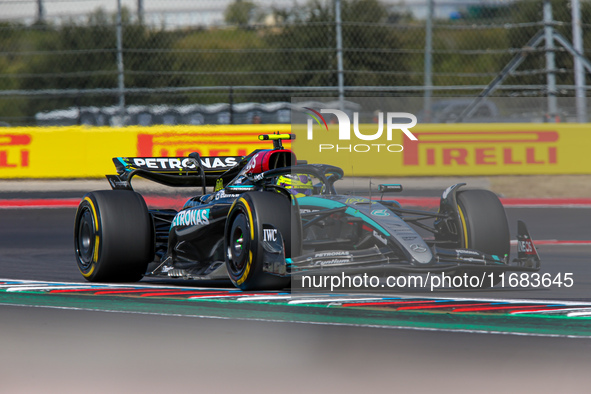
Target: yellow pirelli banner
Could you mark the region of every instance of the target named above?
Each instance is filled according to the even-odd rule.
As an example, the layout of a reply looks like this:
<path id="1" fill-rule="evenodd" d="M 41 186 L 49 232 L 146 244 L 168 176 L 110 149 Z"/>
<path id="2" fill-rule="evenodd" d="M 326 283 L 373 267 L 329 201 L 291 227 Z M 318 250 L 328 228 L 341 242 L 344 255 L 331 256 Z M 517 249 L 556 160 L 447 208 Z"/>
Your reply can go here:
<path id="1" fill-rule="evenodd" d="M 587 153 L 591 143 L 591 125 L 587 124 L 438 124 L 418 125 L 410 130 L 417 140 L 413 141 L 399 129 L 387 134 L 385 127 L 380 138 L 374 140 L 368 137 L 376 135 L 378 126 L 374 125 L 359 125 L 360 133 L 365 139 L 360 138 L 352 132 L 349 140 L 339 139 L 338 125 L 329 125 L 327 130 L 315 125 L 313 130 L 304 126 L 296 129 L 297 138 L 293 145 L 298 156 L 313 162 L 324 162 L 342 167 L 347 175 L 364 176 L 418 176 L 536 174 L 591 174 L 591 154 Z"/>
<path id="2" fill-rule="evenodd" d="M 364 176 L 498 175 L 505 174 L 591 174 L 591 155 L 587 152 L 591 144 L 591 126 L 587 124 L 447 124 L 443 125 L 420 125 L 410 129 L 418 140 L 413 142 L 399 130 L 374 140 L 339 140 L 335 124 L 325 130 L 315 129 L 312 136 L 302 129 L 292 146 L 298 157 L 312 163 L 326 163 L 342 167 L 347 175 Z M 270 143 L 258 141 L 257 135 L 278 132 L 290 132 L 291 125 L 245 125 L 241 126 L 167 126 L 112 128 L 108 127 L 83 127 L 11 128 L 0 129 L 0 178 L 86 178 L 101 177 L 115 171 L 111 158 L 119 156 L 155 157 L 160 156 L 185 156 L 195 151 L 204 156 L 242 156 L 256 149 L 271 147 Z M 364 125 L 364 129 L 371 130 L 376 125 Z M 364 131 L 367 136 L 373 133 Z"/>

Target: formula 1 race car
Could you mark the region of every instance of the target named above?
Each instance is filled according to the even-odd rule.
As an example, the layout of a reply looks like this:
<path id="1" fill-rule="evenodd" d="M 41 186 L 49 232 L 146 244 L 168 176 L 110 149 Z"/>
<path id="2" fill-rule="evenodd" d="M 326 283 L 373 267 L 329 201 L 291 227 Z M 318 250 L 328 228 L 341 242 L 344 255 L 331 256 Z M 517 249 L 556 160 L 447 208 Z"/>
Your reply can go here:
<path id="1" fill-rule="evenodd" d="M 116 282 L 140 280 L 143 276 L 194 279 L 229 279 L 242 290 L 281 289 L 289 286 L 291 277 L 345 272 L 353 274 L 368 273 L 396 274 L 444 272 L 451 275 L 482 274 L 492 279 L 481 283 L 481 287 L 493 286 L 503 271 L 536 271 L 540 269 L 540 259 L 524 223 L 518 222 L 518 257 L 510 261 L 510 234 L 504 208 L 495 194 L 485 190 L 459 190 L 464 184 L 451 185 L 442 195 L 438 212 L 402 208 L 399 203 L 384 195 L 403 189 L 398 184 L 380 184 L 377 191 L 379 198 L 365 197 L 337 194 L 334 185 L 343 175 L 343 170 L 335 166 L 297 161 L 295 154 L 282 146 L 282 140 L 296 138 L 290 134 L 259 135 L 262 140 L 273 140 L 273 149 L 257 150 L 244 157 L 200 157 L 197 153 L 175 158 L 120 157 L 113 159 L 118 175 L 106 175 L 113 190 L 91 192 L 85 195 L 78 208 L 75 221 L 75 251 L 79 269 L 86 280 Z M 169 209 L 148 209 L 143 197 L 132 189 L 131 180 L 137 176 L 172 187 L 198 187 L 202 193 L 188 200 L 180 211 Z"/>

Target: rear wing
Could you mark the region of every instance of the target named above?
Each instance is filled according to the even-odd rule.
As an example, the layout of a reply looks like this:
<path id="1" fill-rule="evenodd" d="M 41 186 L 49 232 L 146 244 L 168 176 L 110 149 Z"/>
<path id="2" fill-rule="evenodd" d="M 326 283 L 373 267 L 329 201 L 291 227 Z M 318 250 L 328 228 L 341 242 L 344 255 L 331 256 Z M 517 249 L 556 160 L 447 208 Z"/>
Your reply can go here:
<path id="1" fill-rule="evenodd" d="M 136 169 L 140 169 L 152 172 L 165 173 L 173 173 L 181 174 L 189 172 L 197 172 L 196 164 L 193 158 L 187 157 L 118 157 L 113 159 L 118 174 L 132 171 Z M 211 156 L 209 157 L 200 157 L 201 167 L 206 174 L 216 173 L 220 174 L 237 165 L 243 156 Z"/>
<path id="2" fill-rule="evenodd" d="M 244 157 L 240 156 L 219 156 L 201 157 L 197 154 L 192 154 L 188 157 L 117 157 L 113 159 L 118 175 L 110 175 L 106 176 L 113 189 L 120 189 L 133 190 L 130 183 L 132 177 L 137 176 L 169 186 L 176 187 L 214 187 L 221 177 L 224 184 L 226 179 L 235 176 L 235 172 L 243 165 Z M 200 166 L 196 165 L 199 161 Z"/>
<path id="3" fill-rule="evenodd" d="M 203 188 L 203 194 L 206 194 L 206 187 L 215 187 L 215 190 L 220 190 L 226 184 L 237 176 L 246 164 L 253 158 L 252 166 L 256 164 L 256 155 L 262 150 L 258 149 L 245 156 L 209 156 L 201 157 L 196 151 L 185 157 L 117 157 L 113 159 L 118 175 L 106 175 L 113 189 L 120 189 L 133 190 L 130 183 L 132 177 L 137 176 L 169 186 L 178 187 L 192 187 L 199 186 Z M 258 140 L 266 140 L 273 141 L 274 151 L 283 150 L 282 140 L 295 140 L 295 134 L 277 134 L 260 135 Z"/>

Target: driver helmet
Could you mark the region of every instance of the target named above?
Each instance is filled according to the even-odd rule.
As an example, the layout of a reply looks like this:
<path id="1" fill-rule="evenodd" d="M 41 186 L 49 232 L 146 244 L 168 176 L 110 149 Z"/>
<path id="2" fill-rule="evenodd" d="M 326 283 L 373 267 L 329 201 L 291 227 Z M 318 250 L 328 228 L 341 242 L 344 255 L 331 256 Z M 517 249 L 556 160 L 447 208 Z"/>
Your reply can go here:
<path id="1" fill-rule="evenodd" d="M 305 196 L 312 196 L 314 187 L 310 176 L 302 174 L 287 174 L 278 177 L 276 184 L 286 189 L 293 195 L 297 198 Z"/>

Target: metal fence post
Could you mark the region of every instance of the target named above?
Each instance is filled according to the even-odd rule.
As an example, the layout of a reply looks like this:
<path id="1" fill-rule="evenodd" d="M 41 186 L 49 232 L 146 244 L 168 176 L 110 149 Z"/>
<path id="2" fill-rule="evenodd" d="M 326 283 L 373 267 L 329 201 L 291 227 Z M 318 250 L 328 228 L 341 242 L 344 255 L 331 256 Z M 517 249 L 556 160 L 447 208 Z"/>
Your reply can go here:
<path id="1" fill-rule="evenodd" d="M 117 26 L 116 30 L 117 52 L 118 85 L 119 107 L 119 125 L 124 125 L 125 107 L 125 97 L 124 74 L 124 69 L 122 47 L 123 46 L 122 39 L 122 11 L 121 0 L 117 0 Z"/>
<path id="2" fill-rule="evenodd" d="M 137 0 L 137 16 L 139 24 L 142 25 L 144 24 L 144 0 Z"/>
<path id="3" fill-rule="evenodd" d="M 585 81 L 585 72 L 581 56 L 574 56 L 574 70 L 575 84 L 576 106 L 577 122 L 584 123 L 587 121 L 586 96 Z M 571 0 L 572 22 L 573 48 L 581 55 L 583 55 L 583 43 L 581 23 L 580 0 Z"/>
<path id="4" fill-rule="evenodd" d="M 431 123 L 432 97 L 432 88 L 433 84 L 432 79 L 432 26 L 434 14 L 434 0 L 428 0 L 428 13 L 426 22 L 424 66 L 424 85 L 425 89 L 424 94 L 424 107 L 425 121 Z"/>
<path id="5" fill-rule="evenodd" d="M 543 7 L 544 26 L 546 67 L 547 79 L 548 119 L 549 122 L 555 122 L 555 117 L 558 115 L 557 110 L 556 83 L 555 50 L 553 32 L 554 28 L 553 25 L 552 6 L 550 0 L 544 0 Z"/>
<path id="6" fill-rule="evenodd" d="M 336 44 L 337 66 L 337 78 L 338 86 L 339 106 L 341 111 L 344 111 L 344 81 L 343 58 L 342 29 L 341 10 L 341 0 L 335 0 L 335 14 L 336 36 Z"/>
<path id="7" fill-rule="evenodd" d="M 37 19 L 36 17 L 37 23 L 43 23 L 45 20 L 45 11 L 44 7 L 43 0 L 37 0 Z"/>

